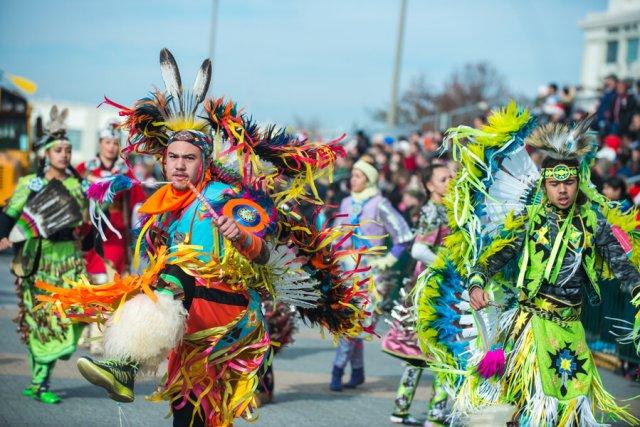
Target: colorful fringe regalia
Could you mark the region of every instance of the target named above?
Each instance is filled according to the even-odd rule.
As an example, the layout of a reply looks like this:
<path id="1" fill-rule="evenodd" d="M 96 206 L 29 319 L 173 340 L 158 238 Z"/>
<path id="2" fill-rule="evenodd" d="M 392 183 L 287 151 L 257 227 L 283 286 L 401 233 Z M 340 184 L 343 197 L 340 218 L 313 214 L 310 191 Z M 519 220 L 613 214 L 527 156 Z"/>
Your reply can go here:
<path id="1" fill-rule="evenodd" d="M 494 112 L 482 130 L 460 127 L 448 131 L 454 158 L 462 165 L 446 201 L 452 233 L 445 241 L 446 252 L 439 255 L 435 265 L 421 276 L 416 295 L 420 343 L 433 368 L 441 371 L 447 385 L 457 397 L 453 409 L 452 422 L 470 416 L 487 405 L 506 404 L 515 406 L 513 421 L 522 426 L 600 426 L 595 409 L 612 419 L 637 425 L 638 419 L 617 405 L 613 397 L 605 391 L 586 343 L 580 319 L 580 307 L 584 294 L 592 305 L 600 302 L 599 281 L 614 277 L 624 285 L 637 285 L 640 281 L 640 236 L 637 230 L 636 212 L 622 213 L 617 204 L 598 194 L 590 181 L 590 165 L 595 149 L 587 130 L 589 122 L 582 122 L 574 128 L 552 124 L 539 128 L 529 137 L 536 123 L 528 112 L 511 103 L 506 109 Z M 579 200 L 567 211 L 561 211 L 548 203 L 542 187 L 544 177 L 565 180 L 571 174 L 579 179 Z M 572 159 L 580 165 L 574 169 L 562 164 L 540 174 L 525 150 L 525 142 L 557 160 Z M 468 292 L 475 287 L 482 287 L 492 296 L 493 302 L 481 312 L 470 312 Z M 637 338 L 637 328 L 626 337 L 629 342 Z"/>
<path id="2" fill-rule="evenodd" d="M 92 276 L 94 284 L 104 283 L 108 279 L 110 270 L 120 274 L 124 273 L 127 262 L 127 238 L 131 225 L 129 221 L 131 207 L 143 199 L 142 190 L 137 185 L 130 191 L 120 195 L 106 208 L 109 220 L 116 230 L 105 230 L 105 234 L 100 255 L 94 248 L 85 254 L 87 266 L 87 272 Z M 81 163 L 77 167 L 78 172 L 85 178 L 93 181 L 110 176 L 126 176 L 131 173 L 125 162 L 120 158 L 108 167 L 97 157 Z M 101 133 L 101 138 L 111 138 L 120 140 L 120 133 L 115 131 L 108 137 L 105 129 Z M 107 130 L 112 128 L 108 125 Z"/>
<path id="3" fill-rule="evenodd" d="M 150 398 L 170 400 L 175 419 L 189 409 L 187 425 L 198 418 L 210 426 L 232 425 L 234 418 L 256 419 L 254 397 L 260 365 L 267 364 L 270 341 L 261 309 L 262 298 L 297 306 L 304 318 L 338 336 L 356 336 L 362 332 L 367 294 L 353 272 L 340 270 L 339 262 L 342 257 L 361 258 L 371 250 L 340 252 L 331 245 L 351 232 L 350 227 L 317 230 L 296 213 L 300 203 L 321 203 L 313 183 L 322 175 L 330 178 L 333 161 L 344 152 L 338 140 L 326 144 L 302 141 L 272 127 L 261 130 L 231 102 L 220 99 L 204 99 L 209 84 L 211 68 L 208 59 L 203 63 L 192 94 L 185 95 L 173 56 L 166 49 L 161 52 L 161 66 L 168 94 L 157 91 L 130 109 L 105 100 L 119 108 L 129 132 L 130 145 L 122 152 L 150 154 L 162 158 L 175 137 L 185 139 L 202 150 L 204 168 L 198 184 L 191 184 L 191 192 L 176 192 L 169 183 L 151 196 L 139 210 L 147 215 L 137 232 L 135 260 L 146 255 L 148 264 L 142 274 L 120 278 L 101 286 L 89 286 L 85 278 L 67 290 L 40 284 L 53 294 L 41 300 L 62 314 L 71 308 L 82 307 L 86 312 L 81 320 L 105 322 L 105 352 L 111 359 L 132 362 L 127 365 L 114 363 L 99 365 L 131 373 L 139 369 L 153 369 L 169 352 L 169 362 L 165 385 Z M 100 203 L 111 199 L 117 191 L 132 186 L 120 175 L 91 186 L 93 218 L 97 225 L 110 225 L 99 209 Z M 234 220 L 245 237 L 237 243 L 223 239 L 215 222 L 221 214 Z M 127 387 L 110 390 L 112 397 L 124 401 L 133 401 L 133 392 Z M 201 117 L 195 115 L 198 105 L 204 101 L 206 113 Z M 79 369 L 94 368 L 97 362 L 87 361 Z"/>
<path id="4" fill-rule="evenodd" d="M 108 212 L 109 222 L 114 226 L 114 230 L 106 230 L 103 236 L 102 249 L 100 255 L 94 250 L 88 251 L 85 255 L 87 266 L 87 271 L 92 277 L 93 282 L 97 284 L 104 283 L 109 277 L 109 270 L 122 274 L 127 263 L 127 240 L 128 232 L 131 228 L 129 220 L 131 208 L 144 197 L 141 189 L 137 186 L 127 192 L 118 191 L 118 197 L 111 198 L 110 205 L 106 207 L 106 199 L 102 207 Z M 89 181 L 94 182 L 102 178 L 121 175 L 125 176 L 133 174 L 126 162 L 119 158 L 115 159 L 110 165 L 103 162 L 100 156 L 95 157 L 76 166 L 79 174 Z M 116 119 L 107 123 L 99 133 L 100 145 L 105 140 L 114 140 L 120 142 L 123 134 Z"/>

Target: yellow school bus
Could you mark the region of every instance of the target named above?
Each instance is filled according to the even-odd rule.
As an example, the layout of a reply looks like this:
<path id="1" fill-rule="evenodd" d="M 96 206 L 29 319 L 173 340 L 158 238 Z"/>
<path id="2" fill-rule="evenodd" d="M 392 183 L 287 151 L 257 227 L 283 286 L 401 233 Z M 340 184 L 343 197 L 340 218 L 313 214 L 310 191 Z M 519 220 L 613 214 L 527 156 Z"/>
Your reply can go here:
<path id="1" fill-rule="evenodd" d="M 29 171 L 32 142 L 31 133 L 29 123 L 31 108 L 26 98 L 16 91 L 0 86 L 0 206 L 3 206 L 12 194 L 18 179 Z"/>

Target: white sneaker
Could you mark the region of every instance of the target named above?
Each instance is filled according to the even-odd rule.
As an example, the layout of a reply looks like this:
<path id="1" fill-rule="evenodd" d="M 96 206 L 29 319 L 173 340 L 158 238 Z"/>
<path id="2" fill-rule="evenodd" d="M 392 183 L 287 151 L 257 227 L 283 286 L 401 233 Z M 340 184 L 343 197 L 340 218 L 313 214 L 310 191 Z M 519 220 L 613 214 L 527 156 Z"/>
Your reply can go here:
<path id="1" fill-rule="evenodd" d="M 398 424 L 414 426 L 421 426 L 424 424 L 409 414 L 403 416 L 399 415 L 394 415 L 393 413 L 390 417 L 390 421 L 393 423 Z"/>

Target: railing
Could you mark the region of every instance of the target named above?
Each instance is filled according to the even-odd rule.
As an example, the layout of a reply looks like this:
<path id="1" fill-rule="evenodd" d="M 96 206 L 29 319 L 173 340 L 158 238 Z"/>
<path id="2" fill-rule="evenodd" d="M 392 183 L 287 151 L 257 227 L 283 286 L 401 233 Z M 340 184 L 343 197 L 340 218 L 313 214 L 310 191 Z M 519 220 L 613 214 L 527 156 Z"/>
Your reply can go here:
<path id="1" fill-rule="evenodd" d="M 640 357 L 636 354 L 634 345 L 622 345 L 616 342 L 616 337 L 612 335 L 613 325 L 620 322 L 608 319 L 609 318 L 620 319 L 633 322 L 636 310 L 630 303 L 631 297 L 629 293 L 622 290 L 617 280 L 611 280 L 600 283 L 601 298 L 602 302 L 599 306 L 592 306 L 587 303 L 583 304 L 582 320 L 588 344 L 594 353 L 607 354 L 618 358 L 623 361 L 640 364 Z M 614 365 L 609 367 L 615 368 L 615 362 L 610 362 Z"/>

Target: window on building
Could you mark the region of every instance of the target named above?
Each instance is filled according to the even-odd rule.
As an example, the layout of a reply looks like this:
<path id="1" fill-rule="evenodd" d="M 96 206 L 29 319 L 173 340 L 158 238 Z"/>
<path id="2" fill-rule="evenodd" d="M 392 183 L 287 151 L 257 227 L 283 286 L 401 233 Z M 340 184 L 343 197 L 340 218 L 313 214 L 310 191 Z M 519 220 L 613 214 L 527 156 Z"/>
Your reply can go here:
<path id="1" fill-rule="evenodd" d="M 76 150 L 80 149 L 81 145 L 82 137 L 82 130 L 68 129 L 67 132 L 67 136 L 71 144 L 73 149 Z"/>
<path id="2" fill-rule="evenodd" d="M 606 63 L 616 63 L 617 61 L 618 49 L 618 43 L 617 39 L 612 41 L 608 41 L 607 44 L 606 59 Z"/>
<path id="3" fill-rule="evenodd" d="M 627 62 L 629 63 L 633 63 L 637 61 L 638 61 L 639 39 L 640 38 L 635 37 L 633 38 L 629 38 L 627 42 Z"/>

